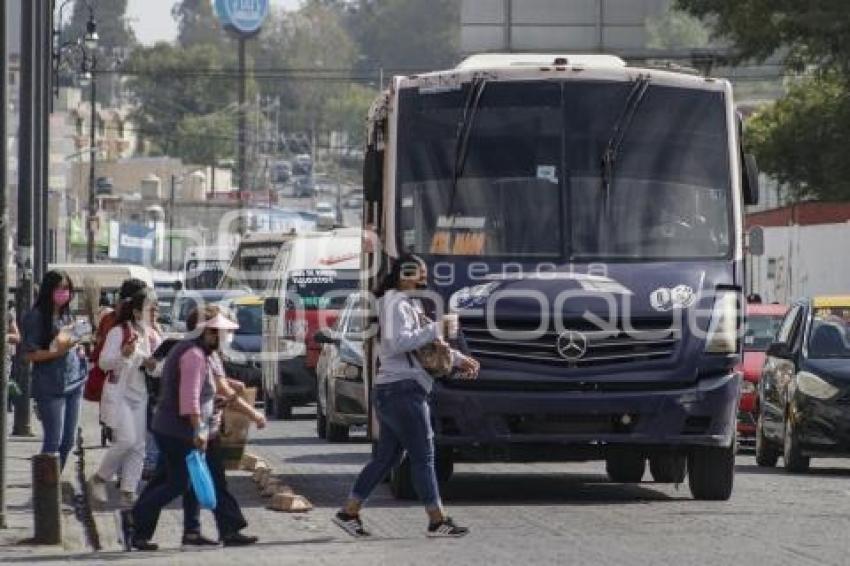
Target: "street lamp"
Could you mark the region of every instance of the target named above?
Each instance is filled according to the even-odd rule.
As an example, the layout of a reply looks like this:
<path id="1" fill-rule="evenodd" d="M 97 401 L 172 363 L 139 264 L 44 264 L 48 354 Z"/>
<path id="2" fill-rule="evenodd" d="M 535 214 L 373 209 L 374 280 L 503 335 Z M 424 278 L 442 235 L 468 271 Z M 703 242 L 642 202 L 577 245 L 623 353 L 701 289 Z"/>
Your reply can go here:
<path id="1" fill-rule="evenodd" d="M 62 11 L 70 0 L 66 0 L 60 7 L 59 11 L 60 15 L 57 26 L 53 31 L 55 42 L 55 47 L 53 55 L 54 67 L 54 84 L 57 85 L 53 95 L 58 96 L 58 75 L 62 52 L 71 49 L 78 51 L 81 57 L 80 70 L 78 80 L 79 87 L 89 88 L 90 96 L 90 128 L 89 187 L 87 221 L 87 263 L 95 263 L 95 231 L 97 223 L 97 207 L 95 191 L 96 168 L 96 124 L 97 120 L 96 105 L 96 81 L 94 75 L 97 69 L 97 50 L 99 39 L 93 6 L 86 2 L 89 14 L 84 37 L 75 41 L 70 41 L 58 46 L 59 28 L 62 23 Z"/>

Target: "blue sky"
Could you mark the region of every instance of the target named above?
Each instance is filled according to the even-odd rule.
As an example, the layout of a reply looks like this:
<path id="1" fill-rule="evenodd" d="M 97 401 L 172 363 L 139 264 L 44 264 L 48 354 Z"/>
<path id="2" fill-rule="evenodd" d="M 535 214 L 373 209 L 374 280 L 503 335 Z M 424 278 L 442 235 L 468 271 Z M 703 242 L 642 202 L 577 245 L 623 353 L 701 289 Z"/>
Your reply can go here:
<path id="1" fill-rule="evenodd" d="M 129 0 L 128 16 L 140 42 L 144 44 L 151 44 L 161 40 L 172 41 L 176 35 L 176 24 L 171 17 L 171 10 L 176 1 L 172 0 Z M 271 0 L 272 6 L 281 7 L 288 9 L 296 9 L 302 0 Z"/>

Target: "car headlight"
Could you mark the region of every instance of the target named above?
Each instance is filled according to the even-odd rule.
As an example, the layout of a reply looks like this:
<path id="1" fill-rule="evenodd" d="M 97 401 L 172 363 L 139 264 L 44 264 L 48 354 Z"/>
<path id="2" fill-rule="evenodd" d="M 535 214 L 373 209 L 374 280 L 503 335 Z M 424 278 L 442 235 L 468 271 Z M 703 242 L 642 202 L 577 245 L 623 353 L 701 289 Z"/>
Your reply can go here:
<path id="1" fill-rule="evenodd" d="M 749 381 L 744 380 L 741 385 L 740 391 L 742 395 L 755 394 L 757 389 L 755 384 Z"/>
<path id="2" fill-rule="evenodd" d="M 835 396 L 839 391 L 839 389 L 816 375 L 806 371 L 802 371 L 797 374 L 796 384 L 799 391 L 805 395 L 819 399 L 826 400 Z"/>
<path id="3" fill-rule="evenodd" d="M 477 285 L 460 289 L 451 296 L 449 302 L 449 311 L 454 312 L 461 310 L 477 309 L 483 307 L 487 299 L 499 286 L 500 282 L 491 282 L 489 283 Z"/>
<path id="4" fill-rule="evenodd" d="M 735 291 L 719 291 L 716 296 L 707 338 L 705 351 L 714 354 L 733 354 L 737 352 L 737 337 L 739 325 L 739 294 Z"/>

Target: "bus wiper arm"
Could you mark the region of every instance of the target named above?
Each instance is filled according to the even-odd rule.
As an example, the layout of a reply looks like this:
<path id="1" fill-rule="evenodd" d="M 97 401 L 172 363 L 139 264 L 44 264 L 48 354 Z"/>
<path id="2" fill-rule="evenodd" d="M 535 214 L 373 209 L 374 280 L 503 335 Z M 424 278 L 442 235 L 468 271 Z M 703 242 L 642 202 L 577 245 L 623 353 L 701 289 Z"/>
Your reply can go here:
<path id="1" fill-rule="evenodd" d="M 647 75 L 639 75 L 628 96 L 621 112 L 613 127 L 611 135 L 602 156 L 602 181 L 606 196 L 610 191 L 613 180 L 615 166 L 627 131 L 645 95 L 651 78 Z"/>
<path id="2" fill-rule="evenodd" d="M 479 77 L 475 77 L 472 82 L 465 103 L 462 116 L 458 122 L 456 137 L 453 173 L 448 206 L 448 216 L 453 216 L 457 190 L 459 181 L 464 172 L 468 151 L 469 141 L 474 124 L 481 98 L 487 83 L 486 79 Z"/>

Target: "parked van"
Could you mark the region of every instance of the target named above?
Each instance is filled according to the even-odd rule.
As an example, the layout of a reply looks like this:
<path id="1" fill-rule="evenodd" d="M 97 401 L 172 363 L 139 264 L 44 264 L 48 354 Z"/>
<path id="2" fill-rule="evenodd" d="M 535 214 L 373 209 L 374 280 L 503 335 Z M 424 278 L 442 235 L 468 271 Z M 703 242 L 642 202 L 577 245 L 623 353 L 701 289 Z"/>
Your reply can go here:
<path id="1" fill-rule="evenodd" d="M 316 331 L 333 325 L 348 296 L 359 284 L 361 233 L 359 229 L 349 228 L 303 234 L 284 244 L 272 268 L 277 277 L 270 282 L 264 303 L 262 380 L 267 413 L 277 418 L 291 418 L 292 407 L 314 401 L 316 396 L 316 366 L 322 347 L 315 340 Z"/>

